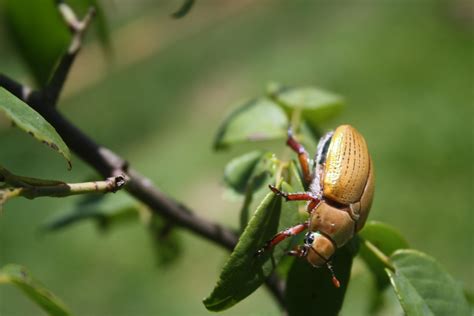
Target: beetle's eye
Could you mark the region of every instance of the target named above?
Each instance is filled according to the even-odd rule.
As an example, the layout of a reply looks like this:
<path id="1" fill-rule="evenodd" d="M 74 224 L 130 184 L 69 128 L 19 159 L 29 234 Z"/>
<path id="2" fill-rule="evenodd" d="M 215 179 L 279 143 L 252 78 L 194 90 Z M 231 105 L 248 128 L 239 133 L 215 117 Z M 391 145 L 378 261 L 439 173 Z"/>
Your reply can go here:
<path id="1" fill-rule="evenodd" d="M 305 244 L 312 245 L 312 244 L 314 240 L 314 234 L 310 232 L 310 233 L 307 234 L 305 238 Z"/>

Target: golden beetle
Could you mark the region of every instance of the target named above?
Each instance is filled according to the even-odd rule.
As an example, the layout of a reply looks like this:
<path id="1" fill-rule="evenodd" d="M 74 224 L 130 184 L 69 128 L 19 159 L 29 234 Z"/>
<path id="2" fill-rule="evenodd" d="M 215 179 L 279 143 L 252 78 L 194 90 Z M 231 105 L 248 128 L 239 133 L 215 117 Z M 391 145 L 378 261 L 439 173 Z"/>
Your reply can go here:
<path id="1" fill-rule="evenodd" d="M 331 258 L 337 249 L 346 244 L 365 224 L 372 202 L 374 191 L 374 170 L 366 142 L 362 135 L 353 127 L 349 125 L 341 125 L 334 131 L 329 132 L 322 137 L 318 145 L 315 160 L 315 167 L 311 173 L 309 157 L 304 147 L 293 138 L 291 128 L 288 132 L 287 145 L 297 153 L 306 185 L 310 187 L 308 192 L 292 193 L 283 192 L 270 185 L 270 189 L 275 193 L 283 197 L 288 201 L 308 201 L 307 210 L 310 215 L 308 221 L 290 228 L 278 233 L 256 253 L 260 255 L 285 239 L 300 233 L 308 229 L 303 245 L 287 254 L 299 257 L 304 257 L 312 265 L 316 267 L 327 266 L 331 272 L 334 285 L 339 288 L 340 284 L 335 276 L 330 263 Z"/>

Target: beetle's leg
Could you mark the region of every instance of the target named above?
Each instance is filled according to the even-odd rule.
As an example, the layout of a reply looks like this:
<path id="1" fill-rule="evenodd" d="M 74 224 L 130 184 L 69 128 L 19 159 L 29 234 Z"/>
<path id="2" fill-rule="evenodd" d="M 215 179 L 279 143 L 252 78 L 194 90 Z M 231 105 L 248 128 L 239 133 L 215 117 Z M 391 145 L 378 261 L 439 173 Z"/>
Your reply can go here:
<path id="1" fill-rule="evenodd" d="M 287 255 L 292 256 L 294 256 L 300 258 L 305 257 L 307 254 L 307 249 L 305 247 L 299 246 L 295 249 L 291 250 L 287 252 Z"/>
<path id="2" fill-rule="evenodd" d="M 309 224 L 310 223 L 306 222 L 289 228 L 276 234 L 272 239 L 266 242 L 264 246 L 257 251 L 255 255 L 258 256 L 262 255 L 262 254 L 271 249 L 279 243 L 288 238 L 292 236 L 294 236 L 306 230 Z"/>
<path id="3" fill-rule="evenodd" d="M 291 193 L 283 192 L 278 189 L 274 186 L 269 184 L 269 188 L 276 194 L 285 198 L 286 201 L 310 201 L 307 207 L 308 212 L 311 212 L 320 202 L 320 200 L 312 195 L 312 194 L 308 192 L 296 193 Z"/>
<path id="4" fill-rule="evenodd" d="M 274 186 L 269 184 L 269 188 L 276 194 L 285 198 L 286 201 L 311 201 L 315 200 L 320 201 L 310 193 L 309 192 L 293 193 L 289 193 L 281 191 Z"/>
<path id="5" fill-rule="evenodd" d="M 304 180 L 306 185 L 310 184 L 312 180 L 312 174 L 310 170 L 309 161 L 309 156 L 303 145 L 298 142 L 293 136 L 293 133 L 291 127 L 288 130 L 288 138 L 286 144 L 294 151 L 298 154 L 298 158 L 300 165 L 302 169 Z"/>
<path id="6" fill-rule="evenodd" d="M 335 287 L 338 288 L 340 287 L 340 282 L 335 275 L 332 265 L 330 261 L 329 260 L 326 264 L 332 276 L 332 282 Z"/>
<path id="7" fill-rule="evenodd" d="M 320 203 L 320 200 L 316 198 L 314 198 L 308 203 L 307 208 L 308 213 L 311 213 L 316 206 Z"/>

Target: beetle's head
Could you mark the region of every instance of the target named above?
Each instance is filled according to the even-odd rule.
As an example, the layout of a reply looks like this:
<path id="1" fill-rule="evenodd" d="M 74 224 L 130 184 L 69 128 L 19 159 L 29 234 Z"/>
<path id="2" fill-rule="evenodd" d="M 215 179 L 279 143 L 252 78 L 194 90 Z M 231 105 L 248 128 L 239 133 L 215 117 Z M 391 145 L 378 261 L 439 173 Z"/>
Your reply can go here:
<path id="1" fill-rule="evenodd" d="M 326 237 L 318 232 L 308 232 L 305 237 L 304 244 L 305 255 L 308 262 L 312 265 L 316 267 L 325 266 L 335 252 L 335 248 L 332 242 Z"/>
<path id="2" fill-rule="evenodd" d="M 308 232 L 305 237 L 303 249 L 304 255 L 309 263 L 315 267 L 319 267 L 326 266 L 329 270 L 332 276 L 332 281 L 335 287 L 340 288 L 340 283 L 336 277 L 334 271 L 330 262 L 330 259 L 335 252 L 335 248 L 333 242 L 323 235 L 318 232 Z"/>

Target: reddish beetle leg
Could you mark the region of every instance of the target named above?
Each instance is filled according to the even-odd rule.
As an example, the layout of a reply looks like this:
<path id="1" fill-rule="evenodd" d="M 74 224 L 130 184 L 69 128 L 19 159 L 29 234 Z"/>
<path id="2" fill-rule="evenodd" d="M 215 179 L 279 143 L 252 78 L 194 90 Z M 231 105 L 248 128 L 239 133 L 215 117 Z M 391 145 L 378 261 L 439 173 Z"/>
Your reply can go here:
<path id="1" fill-rule="evenodd" d="M 276 234 L 271 240 L 267 241 L 263 247 L 256 252 L 255 256 L 260 256 L 267 251 L 271 249 L 278 244 L 284 240 L 288 238 L 296 235 L 302 232 L 308 228 L 309 223 L 307 222 L 306 222 L 289 228 Z"/>
<path id="2" fill-rule="evenodd" d="M 274 186 L 273 185 L 268 185 L 272 192 L 273 192 L 277 195 L 284 197 L 286 201 L 310 201 L 310 203 L 308 203 L 307 210 L 309 213 L 319 204 L 320 200 L 308 192 L 296 193 L 291 193 L 283 192 L 278 189 Z"/>
<path id="3" fill-rule="evenodd" d="M 288 130 L 288 138 L 286 144 L 294 151 L 298 154 L 298 158 L 302 171 L 304 179 L 306 185 L 309 185 L 312 179 L 312 174 L 310 170 L 309 161 L 309 156 L 303 145 L 298 142 L 293 136 L 292 130 L 290 127 Z"/>

